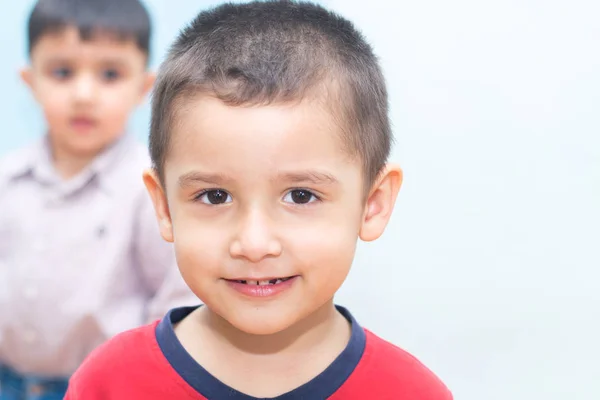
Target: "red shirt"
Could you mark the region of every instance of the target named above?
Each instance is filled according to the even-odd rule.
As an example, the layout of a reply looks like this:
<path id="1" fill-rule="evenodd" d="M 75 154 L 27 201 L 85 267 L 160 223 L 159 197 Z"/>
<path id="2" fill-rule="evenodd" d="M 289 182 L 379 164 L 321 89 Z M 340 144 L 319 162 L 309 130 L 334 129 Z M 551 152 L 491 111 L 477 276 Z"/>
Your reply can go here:
<path id="1" fill-rule="evenodd" d="M 173 326 L 195 309 L 190 307 L 172 310 L 162 321 L 118 335 L 92 353 L 71 379 L 65 400 L 163 400 L 168 399 L 221 400 L 260 400 L 239 392 L 217 380 L 192 359 L 177 339 Z M 338 310 L 353 324 L 351 338 L 346 348 L 334 362 L 322 373 L 309 382 L 274 399 L 281 400 L 318 399 L 343 400 L 452 400 L 452 395 L 440 380 L 413 356 L 360 327 L 347 310 L 338 306 Z"/>

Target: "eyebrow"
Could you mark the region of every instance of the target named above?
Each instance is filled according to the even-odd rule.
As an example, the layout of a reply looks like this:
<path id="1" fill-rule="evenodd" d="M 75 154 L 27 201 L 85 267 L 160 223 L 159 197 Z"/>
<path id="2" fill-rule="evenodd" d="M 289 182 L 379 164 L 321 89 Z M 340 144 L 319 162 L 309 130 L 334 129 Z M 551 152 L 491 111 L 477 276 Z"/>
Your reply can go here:
<path id="1" fill-rule="evenodd" d="M 340 182 L 332 175 L 325 172 L 313 170 L 306 170 L 308 171 L 290 172 L 282 173 L 275 178 L 276 181 L 290 182 L 295 184 L 304 183 L 309 183 L 319 185 L 334 185 Z M 233 180 L 225 175 L 219 174 L 205 173 L 197 171 L 191 171 L 181 175 L 178 179 L 178 183 L 180 187 L 186 188 L 198 183 L 205 183 L 216 185 L 223 185 L 231 182 Z"/>
<path id="2" fill-rule="evenodd" d="M 51 64 L 72 64 L 77 61 L 77 57 L 70 55 L 51 55 L 43 61 L 46 63 Z M 128 62 L 120 58 L 114 57 L 104 57 L 106 58 L 101 58 L 95 61 L 95 64 L 103 66 L 113 66 L 121 68 L 128 66 Z"/>
<path id="3" fill-rule="evenodd" d="M 289 172 L 281 174 L 277 179 L 287 182 L 300 183 L 304 183 L 306 182 L 314 184 L 329 185 L 338 184 L 339 182 L 334 176 L 326 172 L 319 171 L 315 170 L 307 170 L 305 171 L 293 172 Z"/>
<path id="4" fill-rule="evenodd" d="M 73 58 L 67 57 L 60 55 L 52 55 L 47 58 L 41 61 L 45 62 L 43 63 L 52 64 L 68 64 L 66 63 L 72 64 Z"/>
<path id="5" fill-rule="evenodd" d="M 123 68 L 129 65 L 129 63 L 121 58 L 116 58 L 112 57 L 110 58 L 106 58 L 98 60 L 98 64 L 105 66 L 107 65 L 110 66 L 116 66 L 122 68 Z"/>
<path id="6" fill-rule="evenodd" d="M 178 179 L 179 186 L 184 188 L 187 187 L 192 186 L 196 183 L 206 183 L 216 185 L 223 185 L 223 184 L 231 181 L 231 179 L 221 174 L 216 174 L 204 173 L 197 171 L 191 171 L 180 176 Z"/>

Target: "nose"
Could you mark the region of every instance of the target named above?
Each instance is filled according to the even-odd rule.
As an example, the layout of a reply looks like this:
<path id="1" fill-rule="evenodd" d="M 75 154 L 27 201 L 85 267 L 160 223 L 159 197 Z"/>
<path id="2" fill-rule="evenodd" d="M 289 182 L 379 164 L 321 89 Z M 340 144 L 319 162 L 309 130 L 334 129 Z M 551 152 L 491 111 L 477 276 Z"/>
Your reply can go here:
<path id="1" fill-rule="evenodd" d="M 74 100 L 78 103 L 88 103 L 93 101 L 96 95 L 97 85 L 94 77 L 87 74 L 82 74 L 75 79 L 73 83 L 73 92 Z"/>
<path id="2" fill-rule="evenodd" d="M 237 232 L 230 246 L 230 253 L 233 258 L 242 258 L 255 263 L 267 258 L 280 256 L 282 249 L 282 245 L 274 233 L 273 223 L 269 216 L 259 210 L 251 210 L 241 218 Z"/>

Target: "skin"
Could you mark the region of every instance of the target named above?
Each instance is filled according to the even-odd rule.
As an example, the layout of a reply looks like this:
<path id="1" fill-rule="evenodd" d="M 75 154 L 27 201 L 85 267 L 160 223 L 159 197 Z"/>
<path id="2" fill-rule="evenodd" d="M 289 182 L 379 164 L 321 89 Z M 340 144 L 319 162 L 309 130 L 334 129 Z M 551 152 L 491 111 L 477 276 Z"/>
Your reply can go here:
<path id="1" fill-rule="evenodd" d="M 59 175 L 66 179 L 75 175 L 83 169 L 100 153 L 124 134 L 128 118 L 133 111 L 144 99 L 154 82 L 154 75 L 146 70 L 146 54 L 138 48 L 134 40 L 117 40 L 106 34 L 100 34 L 89 40 L 82 40 L 76 28 L 68 27 L 61 30 L 44 34 L 32 49 L 30 65 L 21 71 L 21 77 L 43 110 L 47 124 L 54 164 Z"/>
<path id="2" fill-rule="evenodd" d="M 258 397 L 273 397 L 289 391 L 307 382 L 325 369 L 344 349 L 350 337 L 349 323 L 334 309 L 333 297 L 350 271 L 358 238 L 369 242 L 381 236 L 389 220 L 402 180 L 402 170 L 394 165 L 388 165 L 365 197 L 362 162 L 344 151 L 337 125 L 319 101 L 305 100 L 298 103 L 251 107 L 231 107 L 210 96 L 199 96 L 187 102 L 179 112 L 172 132 L 173 142 L 165 161 L 164 188 L 153 170 L 145 171 L 144 180 L 153 201 L 163 238 L 174 244 L 180 270 L 187 284 L 205 304 L 175 327 L 179 340 L 196 361 L 224 383 L 246 394 Z M 270 299 L 244 296 L 232 288 L 227 279 L 269 278 L 296 276 L 289 289 Z"/>

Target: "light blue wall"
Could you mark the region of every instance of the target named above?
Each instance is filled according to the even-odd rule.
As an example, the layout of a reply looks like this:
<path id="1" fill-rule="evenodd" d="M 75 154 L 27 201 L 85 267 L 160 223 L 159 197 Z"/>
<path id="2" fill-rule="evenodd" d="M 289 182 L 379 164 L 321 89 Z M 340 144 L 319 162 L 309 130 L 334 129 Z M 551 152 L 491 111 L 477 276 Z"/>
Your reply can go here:
<path id="1" fill-rule="evenodd" d="M 0 156 L 10 150 L 23 145 L 42 134 L 44 129 L 44 122 L 40 111 L 27 90 L 18 77 L 18 70 L 27 62 L 26 41 L 26 21 L 34 0 L 5 2 L 2 6 L 2 13 L 0 17 L 0 116 L 2 123 L 0 130 Z M 182 27 L 200 10 L 222 2 L 217 0 L 176 0 L 175 2 L 166 0 L 146 0 L 145 2 L 153 18 L 154 28 L 153 53 L 150 65 L 155 68 L 162 58 L 168 46 Z M 133 116 L 130 125 L 131 129 L 142 140 L 146 140 L 149 111 L 149 105 L 145 104 Z"/>

